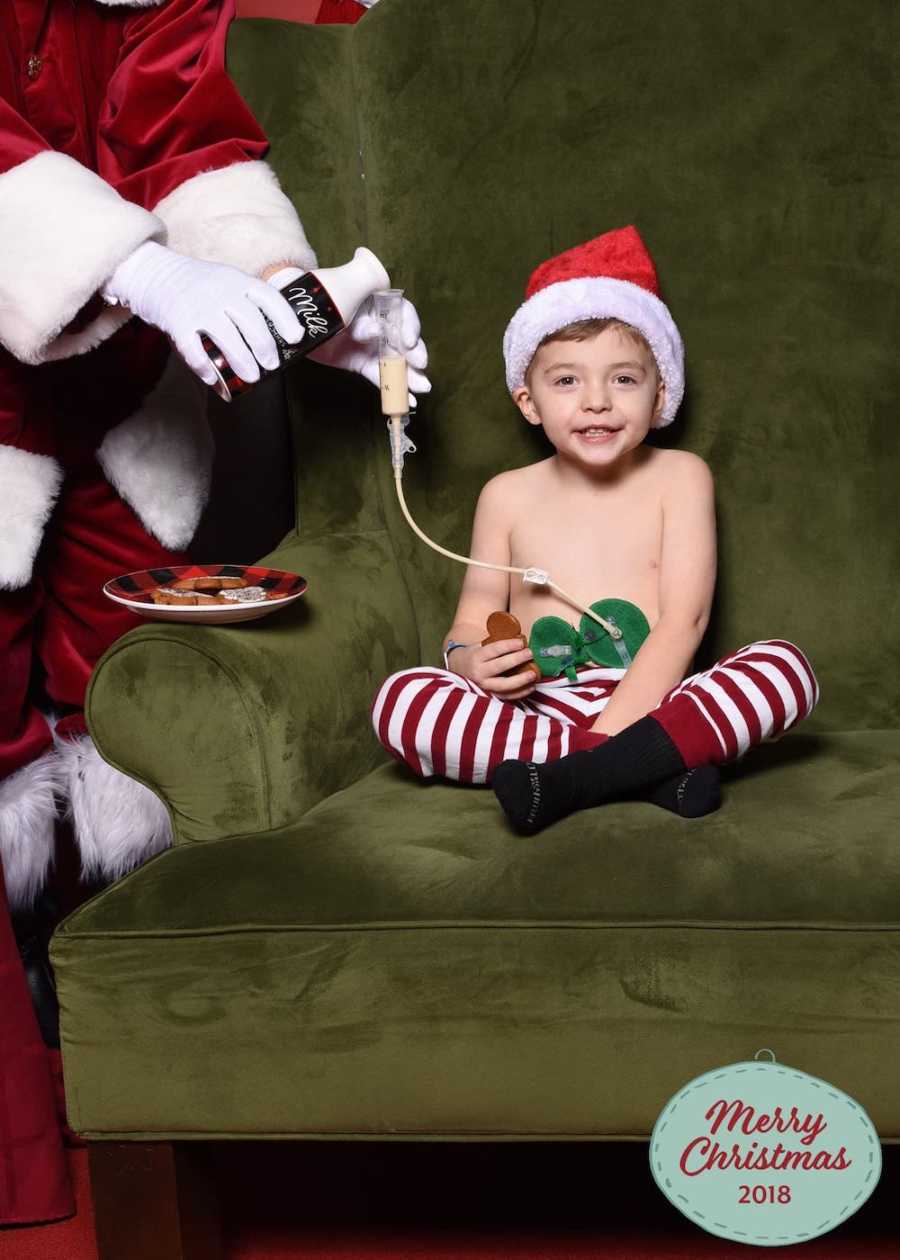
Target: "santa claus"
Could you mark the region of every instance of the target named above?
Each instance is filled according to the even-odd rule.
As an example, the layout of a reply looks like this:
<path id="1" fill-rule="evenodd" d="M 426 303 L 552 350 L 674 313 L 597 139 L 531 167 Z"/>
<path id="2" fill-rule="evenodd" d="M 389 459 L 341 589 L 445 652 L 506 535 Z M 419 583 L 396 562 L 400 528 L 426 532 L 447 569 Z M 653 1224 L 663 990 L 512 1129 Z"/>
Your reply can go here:
<path id="1" fill-rule="evenodd" d="M 85 873 L 101 880 L 114 879 L 170 843 L 168 816 L 155 796 L 101 761 L 85 729 L 82 699 L 98 656 L 134 622 L 100 593 L 105 579 L 128 571 L 183 562 L 207 495 L 212 447 L 204 413 L 214 372 L 199 340 L 207 330 L 242 378 L 252 381 L 278 360 L 264 314 L 289 342 L 303 336 L 297 318 L 267 277 L 289 264 L 305 270 L 317 262 L 300 220 L 265 158 L 267 139 L 225 72 L 225 42 L 234 0 L 6 0 L 0 7 L 0 711 L 0 860 L 10 904 L 27 908 L 44 885 L 52 862 L 58 808 L 69 808 Z M 321 350 L 327 362 L 375 377 L 378 350 L 364 317 Z M 413 390 L 429 388 L 415 310 L 405 311 Z M 24 1219 L 1 1199 L 0 1219 Z M 34 703 L 36 674 L 50 704 Z"/>
<path id="2" fill-rule="evenodd" d="M 215 379 L 198 334 L 207 329 L 245 380 L 278 363 L 263 312 L 288 340 L 298 341 L 301 327 L 283 297 L 263 279 L 288 263 L 306 269 L 316 261 L 297 213 L 264 158 L 268 141 L 224 72 L 225 38 L 234 7 L 230 0 L 144 0 L 127 4 L 13 1 L 0 7 L 0 129 L 0 653 L 6 662 L 0 700 L 0 852 L 11 902 L 26 903 L 43 884 L 52 856 L 57 793 L 68 801 L 87 873 L 113 879 L 169 843 L 167 815 L 154 796 L 101 761 L 86 733 L 81 702 L 97 657 L 134 621 L 100 595 L 104 580 L 130 570 L 181 563 L 205 502 L 211 458 L 204 382 Z M 352 327 L 321 352 L 328 362 L 374 376 L 376 346 L 359 343 Z M 28 696 L 35 660 L 42 666 L 56 729 Z M 407 311 L 412 363 L 425 366 L 414 311 Z M 424 376 L 413 370 L 413 390 L 428 388 Z"/>

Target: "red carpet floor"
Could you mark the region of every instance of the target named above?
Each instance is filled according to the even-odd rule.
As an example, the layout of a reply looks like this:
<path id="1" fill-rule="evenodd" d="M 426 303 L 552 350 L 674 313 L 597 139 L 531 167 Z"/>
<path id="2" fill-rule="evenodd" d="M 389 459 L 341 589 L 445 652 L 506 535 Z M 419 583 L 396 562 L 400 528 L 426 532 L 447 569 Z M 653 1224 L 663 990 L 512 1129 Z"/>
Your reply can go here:
<path id="1" fill-rule="evenodd" d="M 367 1143 L 241 1144 L 219 1146 L 216 1153 L 217 1180 L 223 1203 L 227 1260 L 610 1260 L 754 1260 L 761 1255 L 810 1260 L 900 1260 L 900 1219 L 896 1207 L 900 1185 L 900 1147 L 884 1147 L 884 1172 L 874 1195 L 855 1217 L 822 1239 L 783 1248 L 748 1247 L 712 1238 L 681 1217 L 662 1196 L 650 1177 L 645 1146 L 634 1144 L 378 1144 Z M 0 1260 L 97 1260 L 87 1179 L 86 1151 L 70 1151 L 78 1198 L 79 1214 L 68 1222 L 36 1228 L 0 1230 Z"/>

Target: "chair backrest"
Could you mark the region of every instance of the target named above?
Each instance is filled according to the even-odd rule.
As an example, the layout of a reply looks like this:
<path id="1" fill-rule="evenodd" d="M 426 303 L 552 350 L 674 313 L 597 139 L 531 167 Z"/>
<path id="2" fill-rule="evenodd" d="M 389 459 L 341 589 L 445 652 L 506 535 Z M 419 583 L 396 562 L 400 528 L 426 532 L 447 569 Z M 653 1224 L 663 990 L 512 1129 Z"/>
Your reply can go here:
<path id="1" fill-rule="evenodd" d="M 494 472 L 543 456 L 545 440 L 521 422 L 505 391 L 500 341 L 534 264 L 611 227 L 635 222 L 655 257 L 665 297 L 686 341 L 688 391 L 680 417 L 659 439 L 700 452 L 716 473 L 720 537 L 720 591 L 703 661 L 757 637 L 788 637 L 807 650 L 820 676 L 824 698 L 814 722 L 830 728 L 894 727 L 900 708 L 896 678 L 900 640 L 897 399 L 896 4 L 765 0 L 521 0 L 382 0 L 357 27 L 332 28 L 253 20 L 235 24 L 229 46 L 230 70 L 272 140 L 271 158 L 325 265 L 344 261 L 359 242 L 371 246 L 418 305 L 430 351 L 433 388 L 413 426 L 419 453 L 408 459 L 404 484 L 413 513 L 428 533 L 456 550 L 466 549 L 477 491 Z M 373 389 L 308 364 L 290 377 L 296 428 L 300 533 L 389 531 L 415 614 L 419 642 L 396 639 L 392 667 L 437 658 L 455 604 L 463 569 L 430 553 L 408 530 L 393 499 L 387 442 Z M 380 607 L 379 577 L 374 573 L 359 599 Z"/>

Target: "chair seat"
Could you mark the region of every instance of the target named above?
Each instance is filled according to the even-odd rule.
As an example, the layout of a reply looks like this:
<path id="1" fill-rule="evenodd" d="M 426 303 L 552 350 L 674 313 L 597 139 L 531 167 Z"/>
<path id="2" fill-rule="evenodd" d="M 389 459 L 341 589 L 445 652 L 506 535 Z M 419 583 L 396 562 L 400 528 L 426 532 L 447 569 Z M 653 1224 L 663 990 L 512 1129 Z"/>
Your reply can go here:
<path id="1" fill-rule="evenodd" d="M 687 1078 L 769 1046 L 779 1060 L 837 1080 L 864 1104 L 884 1138 L 900 1132 L 900 1092 L 885 1043 L 900 1051 L 895 959 L 900 943 L 900 732 L 793 734 L 728 772 L 721 811 L 688 823 L 645 803 L 621 803 L 575 815 L 532 839 L 512 834 L 490 790 L 416 781 L 393 762 L 320 803 L 293 826 L 279 832 L 177 847 L 111 887 L 65 921 L 52 950 L 62 1002 L 73 1125 L 89 1135 L 614 1138 L 646 1136 L 666 1099 Z"/>

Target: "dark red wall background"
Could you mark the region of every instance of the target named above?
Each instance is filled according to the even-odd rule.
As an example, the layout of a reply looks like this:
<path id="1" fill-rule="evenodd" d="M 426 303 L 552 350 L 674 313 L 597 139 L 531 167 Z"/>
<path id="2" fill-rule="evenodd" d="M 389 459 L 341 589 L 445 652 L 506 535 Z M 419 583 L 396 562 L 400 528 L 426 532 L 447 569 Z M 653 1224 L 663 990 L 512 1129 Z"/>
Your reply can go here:
<path id="1" fill-rule="evenodd" d="M 318 19 L 327 22 L 352 22 L 358 20 L 364 11 L 352 0 L 237 0 L 237 17 L 265 17 L 302 22 L 314 22 Z"/>
<path id="2" fill-rule="evenodd" d="M 237 0 L 237 17 L 266 17 L 303 22 L 314 22 L 322 0 Z"/>

